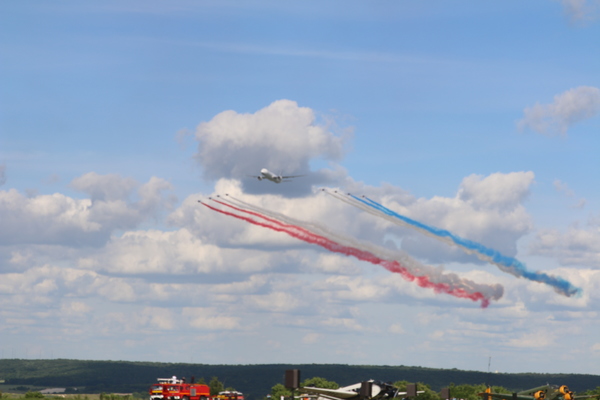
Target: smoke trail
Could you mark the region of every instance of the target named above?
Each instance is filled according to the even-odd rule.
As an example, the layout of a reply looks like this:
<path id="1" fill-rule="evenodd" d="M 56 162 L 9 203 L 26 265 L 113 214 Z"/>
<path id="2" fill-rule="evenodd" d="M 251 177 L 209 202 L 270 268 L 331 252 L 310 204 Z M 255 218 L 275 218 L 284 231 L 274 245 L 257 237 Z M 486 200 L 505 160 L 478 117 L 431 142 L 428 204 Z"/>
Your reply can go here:
<path id="1" fill-rule="evenodd" d="M 474 301 L 481 301 L 481 307 L 488 307 L 491 298 L 497 300 L 502 296 L 503 288 L 499 285 L 492 286 L 482 285 L 460 278 L 454 274 L 441 275 L 438 270 L 438 277 L 443 277 L 448 282 L 433 282 L 428 275 L 416 276 L 408 267 L 395 260 L 384 259 L 365 249 L 360 247 L 344 245 L 324 236 L 315 233 L 305 227 L 309 225 L 322 231 L 327 231 L 316 224 L 305 224 L 301 226 L 296 225 L 295 222 L 300 222 L 273 212 L 268 212 L 270 217 L 265 215 L 267 211 L 254 206 L 248 205 L 249 210 L 237 206 L 222 197 L 221 201 L 213 199 L 212 200 L 237 212 L 250 215 L 250 217 L 219 209 L 202 202 L 200 203 L 213 210 L 245 221 L 250 223 L 284 233 L 308 243 L 316 244 L 330 251 L 343 254 L 378 265 L 382 266 L 392 272 L 400 274 L 406 280 L 417 283 L 420 287 L 433 289 L 437 293 L 446 293 L 461 298 L 468 298 Z M 346 238 L 338 234 L 337 237 L 352 242 L 357 242 L 353 239 Z M 411 269 L 424 270 L 424 266 L 419 267 Z M 239 203 L 247 204 L 240 200 L 234 199 Z M 481 288 L 488 294 L 476 290 Z M 281 222 L 282 216 L 287 222 Z"/>
<path id="2" fill-rule="evenodd" d="M 359 248 L 392 260 L 396 260 L 409 267 L 413 274 L 422 274 L 427 275 L 439 282 L 446 282 L 453 285 L 457 285 L 467 287 L 472 291 L 479 291 L 485 294 L 486 297 L 497 300 L 503 296 L 503 287 L 499 284 L 492 285 L 480 284 L 464 279 L 453 273 L 444 274 L 442 267 L 435 268 L 430 266 L 423 265 L 403 252 L 383 248 L 333 231 L 319 224 L 301 221 L 277 212 L 259 207 L 235 198 L 226 194 L 227 197 L 221 199 L 243 208 L 253 210 L 260 215 L 268 215 L 277 220 L 284 221 L 297 227 L 300 226 L 312 233 L 317 233 L 321 235 L 350 247 Z"/>
<path id="3" fill-rule="evenodd" d="M 514 258 L 503 255 L 497 251 L 470 240 L 459 237 L 446 230 L 432 227 L 397 213 L 366 197 L 362 198 L 357 197 L 349 193 L 349 198 L 344 199 L 339 194 L 335 195 L 326 191 L 324 191 L 332 196 L 387 220 L 399 225 L 407 226 L 436 239 L 457 246 L 467 253 L 474 254 L 479 258 L 496 266 L 503 271 L 518 277 L 522 277 L 534 281 L 547 284 L 553 287 L 555 291 L 568 297 L 581 293 L 581 289 L 574 286 L 569 282 L 563 278 L 552 276 L 542 272 L 533 272 L 528 270 L 524 264 Z M 375 213 L 371 212 L 375 209 Z"/>

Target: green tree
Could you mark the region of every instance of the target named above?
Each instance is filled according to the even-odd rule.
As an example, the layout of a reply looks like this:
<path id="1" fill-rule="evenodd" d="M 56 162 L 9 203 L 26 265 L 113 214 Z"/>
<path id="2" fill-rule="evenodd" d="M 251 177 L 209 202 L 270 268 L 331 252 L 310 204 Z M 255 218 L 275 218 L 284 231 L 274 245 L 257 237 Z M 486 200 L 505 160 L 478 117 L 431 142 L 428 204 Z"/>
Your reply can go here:
<path id="1" fill-rule="evenodd" d="M 26 392 L 24 397 L 27 398 L 44 398 L 44 395 L 38 391 L 29 391 L 27 392 Z"/>
<path id="2" fill-rule="evenodd" d="M 597 389 L 592 389 L 585 392 L 582 394 L 596 396 L 596 398 L 600 399 L 600 386 L 599 386 L 595 388 Z"/>
<path id="3" fill-rule="evenodd" d="M 450 390 L 450 396 L 453 398 L 457 398 L 469 400 L 481 400 L 481 397 L 477 394 L 485 391 L 486 387 L 485 385 L 471 385 L 465 384 L 457 385 L 451 384 L 449 388 Z"/>
<path id="4" fill-rule="evenodd" d="M 219 381 L 217 377 L 212 377 L 210 382 L 209 385 L 211 397 L 212 396 L 218 395 L 218 393 L 224 390 L 224 386 L 222 382 Z"/>
<path id="5" fill-rule="evenodd" d="M 291 396 L 291 391 L 284 386 L 283 384 L 279 383 L 275 385 L 274 385 L 271 390 L 271 395 L 273 400 L 279 400 L 282 396 L 287 397 Z"/>
<path id="6" fill-rule="evenodd" d="M 484 393 L 488 386 L 484 384 L 480 384 L 472 385 L 466 384 L 456 385 L 452 383 L 449 387 L 450 391 L 450 397 L 455 398 L 470 400 L 483 400 L 479 393 Z M 500 386 L 492 386 L 491 391 L 495 393 L 512 393 L 507 389 Z"/>
<path id="7" fill-rule="evenodd" d="M 420 382 L 416 383 L 417 391 L 421 391 L 425 392 L 417 395 L 415 399 L 418 400 L 440 400 L 439 394 L 430 389 L 430 386 Z M 401 391 L 406 391 L 408 381 L 402 380 L 404 381 L 398 381 L 393 383 L 393 386 L 397 387 Z"/>
<path id="8" fill-rule="evenodd" d="M 507 389 L 507 388 L 500 386 L 491 386 L 491 392 L 498 393 L 512 393 L 512 391 Z M 483 391 L 488 387 L 485 385 L 481 385 L 482 388 L 483 386 Z"/>
<path id="9" fill-rule="evenodd" d="M 302 382 L 301 382 L 300 386 L 303 387 L 308 387 L 310 386 L 320 388 L 334 389 L 338 389 L 339 385 L 335 382 L 333 381 L 329 381 L 324 378 L 318 377 L 312 377 L 314 378 L 307 379 Z"/>

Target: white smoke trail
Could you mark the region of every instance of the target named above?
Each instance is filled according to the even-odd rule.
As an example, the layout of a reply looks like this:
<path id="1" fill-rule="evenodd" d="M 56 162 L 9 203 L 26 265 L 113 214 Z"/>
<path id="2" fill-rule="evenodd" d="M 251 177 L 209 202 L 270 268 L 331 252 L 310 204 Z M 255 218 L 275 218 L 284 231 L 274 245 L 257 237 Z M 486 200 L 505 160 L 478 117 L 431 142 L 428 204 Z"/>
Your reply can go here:
<path id="1" fill-rule="evenodd" d="M 529 271 L 521 262 L 511 257 L 504 256 L 497 251 L 486 247 L 480 244 L 457 236 L 448 231 L 428 226 L 424 224 L 401 215 L 367 198 L 363 200 L 352 195 L 344 196 L 336 192 L 332 193 L 326 190 L 321 189 L 326 193 L 337 199 L 361 209 L 395 224 L 413 229 L 435 239 L 459 248 L 468 254 L 474 254 L 481 260 L 496 266 L 502 271 L 517 277 L 521 277 L 552 286 L 557 293 L 570 297 L 581 293 L 581 289 L 574 286 L 567 280 L 540 272 Z"/>
<path id="2" fill-rule="evenodd" d="M 411 257 L 405 252 L 388 249 L 335 232 L 318 223 L 302 221 L 271 210 L 262 208 L 243 201 L 232 196 L 220 197 L 220 200 L 230 203 L 237 207 L 250 210 L 257 213 L 266 215 L 273 219 L 289 225 L 294 225 L 338 243 L 377 255 L 378 257 L 399 262 L 409 270 L 411 274 L 425 276 L 429 277 L 432 282 L 439 284 L 446 284 L 456 288 L 460 288 L 471 293 L 474 292 L 479 292 L 489 299 L 497 300 L 501 298 L 504 290 L 502 285 L 498 284 L 491 285 L 485 284 L 479 284 L 470 280 L 461 277 L 454 273 L 445 273 L 443 266 L 435 267 L 426 265 L 419 262 Z"/>

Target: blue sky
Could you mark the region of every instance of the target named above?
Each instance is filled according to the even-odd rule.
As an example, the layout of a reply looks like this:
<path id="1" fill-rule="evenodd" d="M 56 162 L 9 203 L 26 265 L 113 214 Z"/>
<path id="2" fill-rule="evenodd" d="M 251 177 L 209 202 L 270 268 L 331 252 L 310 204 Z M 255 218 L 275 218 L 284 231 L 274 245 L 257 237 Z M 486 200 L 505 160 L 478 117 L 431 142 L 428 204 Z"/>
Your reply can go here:
<path id="1" fill-rule="evenodd" d="M 198 1 L 11 2 L 0 5 L 0 72 L 4 78 L 0 95 L 0 219 L 5 227 L 0 237 L 0 328 L 2 357 L 108 359 L 226 363 L 296 362 L 409 365 L 485 370 L 490 355 L 493 369 L 503 372 L 571 372 L 599 374 L 600 194 L 595 178 L 600 172 L 598 158 L 600 118 L 599 2 L 593 0 L 505 2 L 311 1 L 301 3 Z M 503 285 L 504 295 L 484 310 L 469 301 L 427 291 L 375 267 L 203 209 L 196 201 L 226 191 L 256 205 L 305 222 L 317 221 L 364 242 L 404 252 L 413 258 L 481 283 Z M 398 212 L 516 257 L 530 268 L 567 279 L 584 291 L 578 298 L 561 296 L 545 285 L 520 279 L 412 230 L 396 226 L 318 193 L 322 186 L 368 195 Z M 262 168 L 306 176 L 281 185 L 250 179 Z M 556 363 L 538 363 L 554 352 Z M 164 343 L 194 343 L 183 347 Z"/>

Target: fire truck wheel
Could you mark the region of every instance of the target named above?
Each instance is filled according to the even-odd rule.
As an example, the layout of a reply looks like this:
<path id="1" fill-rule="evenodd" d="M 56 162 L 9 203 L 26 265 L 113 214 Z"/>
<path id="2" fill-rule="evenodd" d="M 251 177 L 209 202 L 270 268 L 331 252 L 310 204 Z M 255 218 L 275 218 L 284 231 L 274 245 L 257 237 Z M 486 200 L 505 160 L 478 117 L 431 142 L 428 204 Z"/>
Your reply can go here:
<path id="1" fill-rule="evenodd" d="M 183 396 L 182 400 L 189 400 L 189 397 L 187 396 Z"/>

